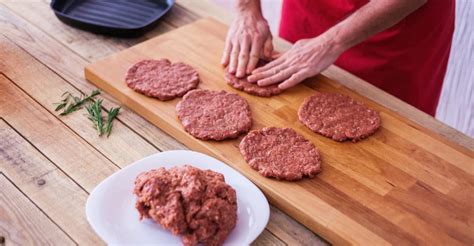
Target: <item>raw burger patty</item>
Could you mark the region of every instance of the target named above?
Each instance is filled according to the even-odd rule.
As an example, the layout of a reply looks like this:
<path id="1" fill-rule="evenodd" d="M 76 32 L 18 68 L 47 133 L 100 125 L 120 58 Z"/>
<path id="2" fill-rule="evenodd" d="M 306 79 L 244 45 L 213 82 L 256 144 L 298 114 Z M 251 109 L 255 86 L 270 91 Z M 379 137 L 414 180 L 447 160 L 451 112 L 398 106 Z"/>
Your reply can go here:
<path id="1" fill-rule="evenodd" d="M 140 219 L 150 218 L 175 235 L 181 235 L 183 245 L 195 245 L 202 243 L 208 246 L 221 245 L 235 226 L 237 219 L 237 210 L 236 193 L 234 189 L 226 183 L 222 174 L 209 170 L 203 170 L 189 166 L 168 168 L 160 168 L 139 174 L 135 181 L 134 193 L 136 197 L 136 207 L 140 215 Z"/>
<path id="2" fill-rule="evenodd" d="M 125 80 L 128 87 L 138 92 L 148 96 L 157 98 L 163 101 L 172 99 L 183 95 L 188 91 L 197 87 L 199 82 L 198 72 L 190 66 L 181 62 L 175 63 L 172 64 L 168 59 L 161 59 L 159 60 L 143 60 L 133 65 L 127 72 Z"/>
<path id="3" fill-rule="evenodd" d="M 320 164 L 320 156 L 318 151 L 314 145 L 303 137 L 290 128 L 284 128 L 268 127 L 260 130 L 251 131 L 241 142 L 239 147 L 240 151 L 247 163 L 265 177 L 272 177 L 278 179 L 293 181 L 301 179 L 306 176 L 311 178 L 321 171 Z"/>
<path id="4" fill-rule="evenodd" d="M 176 106 L 177 113 L 180 120 L 186 131 L 195 137 L 204 140 L 222 140 L 230 138 L 234 138 L 241 134 L 249 131 L 252 125 L 250 108 L 246 100 L 236 94 L 230 93 L 223 91 L 212 91 L 200 89 L 189 91 Z"/>
<path id="5" fill-rule="evenodd" d="M 225 79 L 228 84 L 236 89 L 240 90 L 253 95 L 264 97 L 268 97 L 279 94 L 283 91 L 282 90 L 278 88 L 278 84 L 262 87 L 259 86 L 255 83 L 251 83 L 247 81 L 247 77 L 239 78 L 238 78 L 233 74 L 227 72 L 227 70 L 226 69 L 225 78 Z M 259 67 L 265 65 L 267 62 L 263 60 L 260 60 L 257 66 Z"/>
<path id="6" fill-rule="evenodd" d="M 299 120 L 313 131 L 329 138 L 339 141 L 350 139 L 355 142 L 367 137 L 375 132 L 380 126 L 381 121 L 378 112 L 368 108 L 349 97 L 344 95 L 333 93 L 323 93 L 317 92 L 313 96 L 306 98 L 304 102 L 300 107 L 298 112 Z"/>

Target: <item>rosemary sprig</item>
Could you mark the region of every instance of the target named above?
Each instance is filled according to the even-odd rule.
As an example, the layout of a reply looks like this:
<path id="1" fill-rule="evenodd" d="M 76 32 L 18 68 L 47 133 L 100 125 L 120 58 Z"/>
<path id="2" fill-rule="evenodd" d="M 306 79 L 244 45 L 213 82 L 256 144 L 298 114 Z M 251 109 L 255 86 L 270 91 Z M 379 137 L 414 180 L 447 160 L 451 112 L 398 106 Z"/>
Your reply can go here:
<path id="1" fill-rule="evenodd" d="M 102 99 L 100 99 L 87 106 L 86 107 L 87 110 L 89 114 L 88 118 L 92 121 L 100 137 L 104 133 L 104 129 L 101 110 L 102 108 Z"/>
<path id="2" fill-rule="evenodd" d="M 59 115 L 63 116 L 71 113 L 81 108 L 86 102 L 90 101 L 96 96 L 100 94 L 100 90 L 95 90 L 91 92 L 91 94 L 85 97 L 83 96 L 80 97 L 74 96 L 69 92 L 65 92 L 63 95 L 64 99 L 60 102 L 54 105 L 58 105 L 55 110 L 56 111 L 63 109 L 63 112 Z"/>
<path id="3" fill-rule="evenodd" d="M 52 104 L 55 105 L 57 105 L 57 108 L 56 106 L 55 111 L 58 111 L 65 107 L 66 107 L 70 100 L 72 96 L 73 95 L 69 92 L 67 91 L 60 96 L 63 98 L 60 102 Z"/>
<path id="4" fill-rule="evenodd" d="M 113 120 L 115 119 L 119 112 L 121 108 L 122 107 L 117 107 L 119 108 L 111 108 L 108 113 L 107 118 L 107 120 L 105 128 L 105 132 L 107 135 L 108 138 L 112 130 L 113 124 Z"/>
<path id="5" fill-rule="evenodd" d="M 88 113 L 88 119 L 91 120 L 100 137 L 105 133 L 108 138 L 113 128 L 113 121 L 119 113 L 121 107 L 115 108 L 111 108 L 107 114 L 107 120 L 104 126 L 104 121 L 102 115 L 102 104 L 103 100 L 101 99 L 94 101 L 94 97 L 100 94 L 100 90 L 93 90 L 89 96 L 82 95 L 79 97 L 74 95 L 69 92 L 65 92 L 60 96 L 63 98 L 60 102 L 52 104 L 56 106 L 55 111 L 64 110 L 60 113 L 60 117 L 61 116 L 67 115 L 82 108 L 84 105 Z"/>

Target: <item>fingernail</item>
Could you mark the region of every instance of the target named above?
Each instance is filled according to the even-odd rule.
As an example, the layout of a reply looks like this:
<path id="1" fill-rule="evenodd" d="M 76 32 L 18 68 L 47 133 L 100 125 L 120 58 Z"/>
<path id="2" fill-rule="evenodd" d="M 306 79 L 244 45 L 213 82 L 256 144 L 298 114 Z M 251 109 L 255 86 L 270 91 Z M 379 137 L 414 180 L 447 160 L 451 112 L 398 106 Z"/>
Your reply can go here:
<path id="1" fill-rule="evenodd" d="M 254 82 L 255 77 L 252 75 L 251 75 L 247 77 L 247 80 L 250 82 Z"/>

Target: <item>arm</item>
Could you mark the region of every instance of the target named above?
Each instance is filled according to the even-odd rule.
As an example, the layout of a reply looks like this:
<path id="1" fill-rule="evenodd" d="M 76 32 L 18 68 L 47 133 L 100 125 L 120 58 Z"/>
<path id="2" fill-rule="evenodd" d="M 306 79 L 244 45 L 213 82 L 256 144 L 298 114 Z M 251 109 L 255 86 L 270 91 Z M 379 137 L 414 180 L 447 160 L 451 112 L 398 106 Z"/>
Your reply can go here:
<path id="1" fill-rule="evenodd" d="M 372 1 L 358 10 L 346 19 L 330 29 L 328 35 L 333 36 L 335 44 L 347 49 L 359 43 L 373 35 L 388 28 L 393 26 L 426 3 L 428 0 L 379 0 L 377 1 Z"/>
<path id="2" fill-rule="evenodd" d="M 272 42 L 272 38 L 267 21 L 264 18 L 261 11 L 260 0 L 237 0 L 236 3 L 237 16 L 231 25 L 227 36 L 221 62 L 223 65 L 228 67 L 230 73 L 236 73 L 236 77 L 242 77 L 246 74 L 250 74 L 256 66 L 260 57 L 270 57 L 273 50 Z"/>
<path id="3" fill-rule="evenodd" d="M 347 18 L 334 26 L 320 36 L 310 39 L 298 41 L 289 51 L 285 53 L 279 58 L 263 67 L 256 69 L 249 78 L 249 81 L 258 83 L 258 85 L 263 86 L 283 82 L 278 86 L 282 89 L 286 89 L 295 85 L 307 78 L 315 75 L 319 73 L 335 62 L 343 52 L 373 35 L 394 25 L 427 2 L 427 0 L 373 0 L 362 7 Z"/>

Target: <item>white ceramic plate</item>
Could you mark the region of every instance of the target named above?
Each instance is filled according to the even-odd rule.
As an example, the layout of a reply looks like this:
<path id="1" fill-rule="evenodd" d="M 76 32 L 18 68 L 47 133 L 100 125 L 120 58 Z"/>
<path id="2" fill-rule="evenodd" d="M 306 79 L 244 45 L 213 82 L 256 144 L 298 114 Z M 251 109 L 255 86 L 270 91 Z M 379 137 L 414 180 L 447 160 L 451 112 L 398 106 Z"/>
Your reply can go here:
<path id="1" fill-rule="evenodd" d="M 139 221 L 139 215 L 135 207 L 135 197 L 132 193 L 134 186 L 135 177 L 141 172 L 160 167 L 170 168 L 174 166 L 190 165 L 202 169 L 210 169 L 223 174 L 227 183 L 236 190 L 238 203 L 238 218 L 237 225 L 227 239 L 224 245 L 249 245 L 264 230 L 269 219 L 269 207 L 268 202 L 262 192 L 248 179 L 224 163 L 207 155 L 193 151 L 178 150 L 158 153 L 147 157 L 132 164 L 110 176 L 99 184 L 90 195 L 86 204 L 86 213 L 88 221 L 97 234 L 108 244 L 140 244 L 181 245 L 181 239 L 177 236 L 173 236 L 169 231 L 165 230 L 159 225 L 150 220 Z"/>

